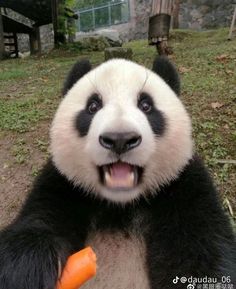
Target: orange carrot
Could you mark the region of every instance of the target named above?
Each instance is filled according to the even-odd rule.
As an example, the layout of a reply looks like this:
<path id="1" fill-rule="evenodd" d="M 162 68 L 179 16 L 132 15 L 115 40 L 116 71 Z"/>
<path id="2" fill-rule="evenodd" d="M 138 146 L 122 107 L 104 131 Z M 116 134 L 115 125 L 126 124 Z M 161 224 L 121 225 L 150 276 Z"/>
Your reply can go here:
<path id="1" fill-rule="evenodd" d="M 57 285 L 56 289 L 77 289 L 85 282 L 96 274 L 96 256 L 94 252 L 91 248 L 92 247 L 88 247 L 74 254 L 69 257 L 66 264 L 61 277 L 57 284 Z"/>

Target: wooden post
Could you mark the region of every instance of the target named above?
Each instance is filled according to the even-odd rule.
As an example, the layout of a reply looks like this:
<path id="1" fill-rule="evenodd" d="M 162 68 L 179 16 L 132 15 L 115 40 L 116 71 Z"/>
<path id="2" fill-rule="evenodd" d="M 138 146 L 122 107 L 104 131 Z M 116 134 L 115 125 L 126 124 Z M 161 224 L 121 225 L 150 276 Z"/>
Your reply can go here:
<path id="1" fill-rule="evenodd" d="M 234 11 L 233 18 L 231 24 L 230 30 L 228 38 L 228 40 L 231 40 L 234 27 L 236 19 L 236 5 L 234 5 Z"/>
<path id="2" fill-rule="evenodd" d="M 3 59 L 4 57 L 5 48 L 4 43 L 4 37 L 3 24 L 1 12 L 1 7 L 0 9 L 0 59 Z"/>
<path id="3" fill-rule="evenodd" d="M 37 41 L 35 29 L 29 34 L 30 46 L 30 51 L 31 55 L 33 55 L 37 53 Z"/>
<path id="4" fill-rule="evenodd" d="M 59 45 L 61 43 L 66 43 L 66 39 L 65 35 L 62 31 L 58 31 L 65 27 L 60 27 L 61 26 L 59 22 L 59 15 L 64 16 L 65 12 L 63 6 L 64 8 L 64 0 L 51 0 L 52 16 L 52 20 L 54 32 L 54 43 L 55 45 Z M 64 24 L 62 25 L 64 26 Z"/>
<path id="5" fill-rule="evenodd" d="M 38 53 L 41 54 L 42 52 L 41 43 L 40 28 L 41 27 L 36 27 L 36 35 L 38 47 Z"/>
<path id="6" fill-rule="evenodd" d="M 149 43 L 151 45 L 155 45 L 159 54 L 161 55 L 163 54 L 167 55 L 172 53 L 172 51 L 168 46 L 168 42 L 167 42 L 169 34 L 170 25 L 173 6 L 173 0 L 164 0 L 166 1 L 158 0 L 153 0 L 152 5 L 151 17 L 149 19 L 149 29 L 148 33 Z"/>
<path id="7" fill-rule="evenodd" d="M 15 58 L 18 58 L 19 57 L 18 42 L 17 35 L 14 31 L 13 36 L 15 47 Z"/>
<path id="8" fill-rule="evenodd" d="M 41 53 L 41 46 L 40 33 L 40 29 L 39 27 L 35 27 L 32 31 L 29 36 L 30 38 L 30 51 L 32 55 L 34 54 Z"/>
<path id="9" fill-rule="evenodd" d="M 58 37 L 57 33 L 58 29 L 58 1 L 56 0 L 51 0 L 52 14 L 52 19 L 54 34 L 54 43 L 57 44 L 58 42 Z"/>

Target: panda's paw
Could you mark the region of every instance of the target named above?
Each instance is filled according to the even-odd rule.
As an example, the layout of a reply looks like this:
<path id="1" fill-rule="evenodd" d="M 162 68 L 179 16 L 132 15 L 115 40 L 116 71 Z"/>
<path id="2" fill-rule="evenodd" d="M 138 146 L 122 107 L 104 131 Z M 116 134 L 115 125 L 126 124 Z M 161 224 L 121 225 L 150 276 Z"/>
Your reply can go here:
<path id="1" fill-rule="evenodd" d="M 69 249 L 64 240 L 55 237 L 50 231 L 37 229 L 38 228 L 33 228 L 18 230 L 10 229 L 5 231 L 0 234 L 0 289 L 55 289 L 55 285 L 57 281 L 60 268 L 59 267 L 63 266 L 69 254 Z"/>

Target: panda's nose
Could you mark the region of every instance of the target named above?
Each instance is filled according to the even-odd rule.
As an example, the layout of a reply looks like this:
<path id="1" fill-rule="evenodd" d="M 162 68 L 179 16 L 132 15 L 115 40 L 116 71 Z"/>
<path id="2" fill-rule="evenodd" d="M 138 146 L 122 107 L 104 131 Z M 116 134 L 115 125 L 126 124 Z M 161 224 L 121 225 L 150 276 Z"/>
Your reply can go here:
<path id="1" fill-rule="evenodd" d="M 140 145 L 140 144 L 142 140 L 141 136 L 139 135 L 135 132 L 126 132 L 124 133 L 105 133 L 101 135 L 100 134 L 99 140 L 100 144 L 105 148 L 110 150 L 118 154 L 120 154 L 124 153 L 129 150 L 133 149 Z"/>

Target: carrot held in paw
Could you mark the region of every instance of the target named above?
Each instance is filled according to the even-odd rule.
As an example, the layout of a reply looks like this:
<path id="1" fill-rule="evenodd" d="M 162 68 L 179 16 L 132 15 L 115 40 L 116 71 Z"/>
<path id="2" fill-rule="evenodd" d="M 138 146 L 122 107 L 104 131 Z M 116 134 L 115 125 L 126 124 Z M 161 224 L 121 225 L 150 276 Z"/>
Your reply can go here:
<path id="1" fill-rule="evenodd" d="M 57 285 L 56 289 L 77 289 L 85 282 L 96 274 L 96 256 L 94 252 L 91 248 L 92 247 L 88 247 L 70 256 L 67 261 L 61 277 L 57 284 Z"/>

